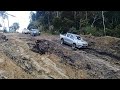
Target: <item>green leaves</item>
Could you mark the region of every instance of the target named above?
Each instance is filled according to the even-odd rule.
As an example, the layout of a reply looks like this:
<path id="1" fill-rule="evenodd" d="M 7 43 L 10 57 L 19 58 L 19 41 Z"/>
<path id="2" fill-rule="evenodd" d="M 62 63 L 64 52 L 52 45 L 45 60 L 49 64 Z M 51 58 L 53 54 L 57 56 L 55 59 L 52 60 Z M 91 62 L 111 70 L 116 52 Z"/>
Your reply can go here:
<path id="1" fill-rule="evenodd" d="M 51 32 L 63 33 L 64 32 L 75 32 L 79 34 L 80 31 L 84 32 L 84 34 L 89 34 L 91 33 L 93 35 L 100 36 L 104 35 L 103 32 L 104 34 L 103 21 L 102 14 L 101 12 L 103 11 L 37 11 L 35 15 L 32 16 L 36 19 L 34 19 L 33 18 L 32 23 L 30 23 L 29 28 L 39 28 L 41 26 L 46 30 L 44 31 L 49 30 Z M 104 11 L 104 23 L 106 30 L 106 35 L 116 36 L 119 37 L 120 35 L 119 31 L 120 31 L 119 27 L 118 26 L 120 23 L 120 11 Z M 55 29 L 50 30 L 49 28 L 52 24 L 54 28 Z M 94 27 L 91 27 L 92 26 Z"/>
<path id="2" fill-rule="evenodd" d="M 61 18 L 57 17 L 54 18 L 52 23 L 55 28 L 56 29 L 60 29 L 61 25 L 62 27 L 62 22 Z"/>
<path id="3" fill-rule="evenodd" d="M 18 28 L 19 30 L 19 23 L 15 22 L 14 24 L 13 22 L 13 25 L 9 27 L 11 33 L 12 32 L 13 32 L 17 30 Z"/>

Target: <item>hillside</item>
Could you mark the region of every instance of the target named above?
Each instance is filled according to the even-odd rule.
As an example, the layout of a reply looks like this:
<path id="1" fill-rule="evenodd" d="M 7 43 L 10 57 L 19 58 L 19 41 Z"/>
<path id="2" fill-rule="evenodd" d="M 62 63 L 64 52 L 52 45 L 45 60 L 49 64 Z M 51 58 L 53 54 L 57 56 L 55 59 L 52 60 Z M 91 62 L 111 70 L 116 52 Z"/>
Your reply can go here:
<path id="1" fill-rule="evenodd" d="M 25 78 L 33 79 L 37 78 L 38 79 L 96 79 L 101 78 L 106 79 L 110 78 L 114 79 L 116 78 L 120 78 L 120 71 L 119 73 L 120 67 L 120 62 L 118 58 L 112 57 L 108 54 L 104 54 L 104 55 L 88 49 L 84 50 L 84 49 L 73 51 L 69 46 L 65 45 L 60 45 L 59 40 L 59 36 L 55 35 L 50 35 L 42 34 L 41 36 L 33 37 L 29 36 L 31 35 L 27 35 L 16 33 L 11 33 L 5 34 L 8 39 L 7 41 L 4 41 L 4 39 L 1 39 L 0 50 L 0 57 L 1 55 L 0 64 L 0 74 L 1 78 L 2 78 L 27 79 Z M 115 56 L 119 57 L 119 49 L 116 50 L 116 46 L 119 46 L 119 38 L 109 37 L 100 37 L 86 36 L 82 36 L 87 40 L 89 37 L 89 42 L 93 42 L 92 43 L 90 48 L 94 48 L 95 50 L 99 50 L 99 51 L 108 53 L 108 51 L 115 55 Z M 41 41 L 39 42 L 45 53 L 39 53 L 35 50 L 39 50 L 34 46 L 36 45 L 35 41 L 37 40 Z M 115 50 L 118 52 L 116 54 L 111 52 L 112 51 L 111 49 Z M 49 47 L 45 46 L 49 43 Z M 44 48 L 48 48 L 47 50 Z M 106 48 L 106 50 L 103 49 Z"/>

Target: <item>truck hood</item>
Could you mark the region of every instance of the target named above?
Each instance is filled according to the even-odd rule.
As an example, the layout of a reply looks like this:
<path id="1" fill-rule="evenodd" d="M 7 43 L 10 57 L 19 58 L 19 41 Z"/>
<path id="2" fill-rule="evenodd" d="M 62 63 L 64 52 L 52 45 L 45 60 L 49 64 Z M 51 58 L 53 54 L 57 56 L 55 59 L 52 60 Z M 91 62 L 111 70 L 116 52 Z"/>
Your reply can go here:
<path id="1" fill-rule="evenodd" d="M 89 44 L 87 42 L 82 39 L 83 40 L 78 40 L 78 43 L 87 44 Z"/>

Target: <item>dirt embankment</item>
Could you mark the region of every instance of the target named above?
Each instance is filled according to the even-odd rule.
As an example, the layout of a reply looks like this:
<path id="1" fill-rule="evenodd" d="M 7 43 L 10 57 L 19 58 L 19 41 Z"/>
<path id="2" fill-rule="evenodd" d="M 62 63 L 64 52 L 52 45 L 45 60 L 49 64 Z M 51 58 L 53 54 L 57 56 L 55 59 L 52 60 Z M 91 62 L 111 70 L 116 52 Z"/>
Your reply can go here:
<path id="1" fill-rule="evenodd" d="M 60 61 L 61 61 L 59 57 L 53 54 L 47 54 L 41 55 L 37 53 L 31 51 L 28 46 L 27 43 L 28 42 L 32 42 L 29 37 L 25 37 L 23 36 L 22 38 L 20 37 L 16 34 L 14 34 L 11 38 L 11 36 L 10 34 L 8 41 L 6 41 L 0 44 L 0 48 L 2 52 L 3 55 L 8 58 L 8 61 L 5 61 L 10 64 L 9 65 L 8 67 L 11 72 L 9 72 L 5 69 L 3 68 L 7 68 L 6 65 L 7 67 L 6 62 L 4 66 L 5 67 L 1 66 L 1 70 L 2 69 L 8 73 L 3 74 L 5 75 L 1 74 L 6 78 L 16 78 L 14 79 L 20 78 L 25 79 L 23 78 L 27 78 L 48 79 L 61 79 L 78 78 L 86 78 L 88 77 L 86 72 L 81 70 L 77 70 L 73 68 L 68 65 L 65 65 L 59 62 Z M 12 67 L 15 67 L 15 69 L 12 69 Z M 10 61 L 12 63 L 9 63 Z M 8 76 L 11 75 L 10 77 Z"/>
<path id="2" fill-rule="evenodd" d="M 100 37 L 96 37 L 88 35 L 85 35 L 83 36 L 86 41 L 88 41 L 89 45 L 89 49 L 90 48 L 97 51 L 98 52 L 102 54 L 105 54 L 117 59 L 120 59 L 120 38 L 117 38 L 108 36 Z"/>
<path id="3" fill-rule="evenodd" d="M 68 64 L 73 67 L 77 69 L 77 70 L 81 70 L 87 72 L 87 76 L 89 76 L 86 78 L 120 78 L 119 73 L 119 68 L 115 67 L 117 66 L 112 65 L 108 62 L 101 59 L 93 55 L 88 54 L 84 52 L 74 52 L 71 50 L 65 49 L 64 47 L 57 43 L 47 40 L 46 40 L 42 39 L 44 40 L 38 40 L 34 46 L 33 44 L 33 47 L 31 49 L 36 52 L 42 54 L 48 53 L 49 54 L 54 54 L 58 56 L 59 58 L 60 56 L 60 62 L 61 62 L 67 65 Z"/>
<path id="4" fill-rule="evenodd" d="M 58 40 L 58 38 L 50 36 L 42 36 L 33 38 L 28 35 L 20 34 L 7 34 L 9 35 L 5 35 L 9 38 L 7 41 L 2 40 L 0 44 L 0 51 L 1 51 L 0 55 L 1 55 L 5 56 L 1 59 L 1 62 L 5 65 L 0 65 L 1 67 L 2 72 L 7 72 L 6 74 L 0 74 L 0 75 L 4 75 L 0 78 L 30 78 L 49 79 L 79 79 L 83 78 L 86 79 L 93 78 L 91 79 L 100 78 L 106 79 L 110 78 L 117 79 L 115 78 L 120 78 L 120 69 L 119 65 L 115 64 L 112 64 L 104 59 L 98 57 L 93 54 L 89 53 L 86 52 L 88 51 L 79 50 L 81 51 L 74 51 L 70 49 L 68 49 L 64 46 L 60 45 L 60 44 L 55 42 L 54 40 Z M 101 40 L 101 45 L 100 42 L 100 38 L 96 39 L 94 37 L 87 37 L 86 35 L 86 40 L 88 39 L 91 44 L 90 48 L 91 47 L 98 50 L 105 51 L 107 50 L 101 49 L 107 47 L 102 44 L 108 45 L 112 45 L 113 44 L 103 43 L 106 42 Z M 99 48 L 95 45 L 99 45 L 100 47 Z M 36 39 L 38 39 L 39 40 L 35 42 Z M 115 41 L 114 39 L 113 41 L 109 41 L 111 42 Z M 12 70 L 9 73 L 8 71 Z M 99 44 L 97 42 L 98 39 Z M 115 44 L 118 45 L 119 47 L 119 44 Z"/>
<path id="5" fill-rule="evenodd" d="M 5 46 L 4 47 L 5 43 L 8 43 L 8 40 L 6 36 L 2 34 L 0 34 L 0 43 L 1 41 L 0 46 L 0 79 L 18 79 L 16 78 L 20 79 L 29 78 L 27 79 L 34 78 L 32 76 L 28 74 L 17 65 L 15 64 L 17 63 L 13 62 L 11 58 L 7 57 L 4 50 L 3 50 Z M 15 48 L 14 49 L 15 51 Z"/>

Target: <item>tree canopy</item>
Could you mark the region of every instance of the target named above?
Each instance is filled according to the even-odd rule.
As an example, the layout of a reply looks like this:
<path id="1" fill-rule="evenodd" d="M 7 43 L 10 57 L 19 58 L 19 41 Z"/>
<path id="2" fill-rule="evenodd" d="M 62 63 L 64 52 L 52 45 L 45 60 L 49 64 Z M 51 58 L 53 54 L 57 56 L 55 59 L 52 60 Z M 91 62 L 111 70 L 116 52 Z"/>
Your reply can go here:
<path id="1" fill-rule="evenodd" d="M 17 30 L 18 28 L 19 30 L 20 25 L 19 27 L 19 23 L 16 22 L 14 23 L 9 27 L 11 32 L 12 30 L 13 32 Z"/>
<path id="2" fill-rule="evenodd" d="M 49 30 L 49 28 L 52 24 L 54 28 L 51 32 L 65 33 L 66 32 L 75 32 L 79 34 L 90 34 L 98 36 L 102 36 L 104 35 L 120 37 L 120 11 L 36 11 L 36 13 L 32 13 L 31 15 L 32 20 L 30 24 L 28 25 L 28 29 L 35 28 L 40 28 L 38 27 L 42 26 L 44 27 L 43 31 L 46 30 L 50 31 Z"/>

